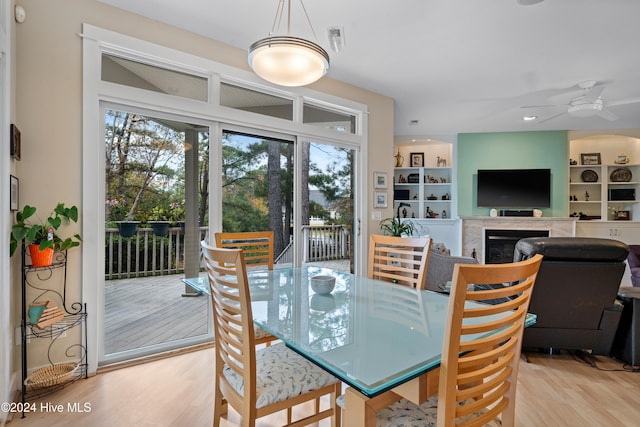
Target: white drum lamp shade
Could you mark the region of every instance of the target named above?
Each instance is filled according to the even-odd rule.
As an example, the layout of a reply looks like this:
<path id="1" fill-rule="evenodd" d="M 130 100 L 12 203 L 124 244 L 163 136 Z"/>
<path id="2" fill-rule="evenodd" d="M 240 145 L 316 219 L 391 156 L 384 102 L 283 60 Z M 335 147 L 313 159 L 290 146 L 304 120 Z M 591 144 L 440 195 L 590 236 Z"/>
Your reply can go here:
<path id="1" fill-rule="evenodd" d="M 330 60 L 327 52 L 317 44 L 301 38 L 286 36 L 274 36 L 259 40 L 250 46 L 248 56 L 248 63 L 252 70 L 260 77 L 274 84 L 285 86 L 303 86 L 315 82 L 328 72 Z"/>

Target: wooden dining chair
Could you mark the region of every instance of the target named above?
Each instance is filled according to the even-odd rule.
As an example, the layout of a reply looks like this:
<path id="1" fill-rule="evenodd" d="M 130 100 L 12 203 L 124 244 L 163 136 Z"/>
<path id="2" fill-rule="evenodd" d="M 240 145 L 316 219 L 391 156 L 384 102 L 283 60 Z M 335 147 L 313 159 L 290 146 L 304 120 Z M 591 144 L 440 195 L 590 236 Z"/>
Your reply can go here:
<path id="1" fill-rule="evenodd" d="M 260 231 L 258 232 L 219 232 L 215 233 L 216 246 L 220 248 L 227 248 L 242 249 L 247 267 L 258 268 L 266 268 L 273 271 L 274 261 L 274 235 L 272 231 Z M 261 328 L 255 327 L 256 344 L 264 344 L 269 345 L 278 339 Z M 265 297 L 270 299 L 271 295 L 272 287 L 268 287 L 265 291 Z"/>
<path id="2" fill-rule="evenodd" d="M 306 425 L 328 417 L 332 417 L 332 427 L 340 426 L 340 411 L 336 409 L 335 399 L 341 390 L 341 383 L 333 376 L 288 348 L 282 343 L 256 349 L 255 337 L 246 268 L 243 251 L 238 249 L 213 248 L 202 241 L 202 247 L 211 293 L 215 340 L 215 371 L 214 426 L 218 427 L 222 416 L 227 414 L 229 404 L 240 414 L 243 426 L 254 426 L 257 418 L 287 409 L 287 425 Z M 292 424 L 291 407 L 310 401 L 315 403 L 315 412 Z M 321 411 L 319 398 L 329 394 L 329 407 Z"/>
<path id="3" fill-rule="evenodd" d="M 234 248 L 243 250 L 247 268 L 254 267 L 263 267 L 272 270 L 274 265 L 274 235 L 272 231 L 261 231 L 257 232 L 219 232 L 215 233 L 216 246 L 222 248 Z"/>
<path id="4" fill-rule="evenodd" d="M 403 399 L 379 410 L 375 408 L 377 426 L 413 425 L 446 427 L 498 425 L 513 426 L 515 417 L 515 399 L 517 378 L 525 319 L 536 276 L 542 259 L 540 254 L 528 260 L 515 263 L 480 265 L 459 264 L 455 267 L 448 311 L 448 321 L 446 325 L 439 379 L 438 394 L 419 406 Z M 468 307 L 468 301 L 494 301 L 480 307 Z M 493 285 L 487 290 L 476 290 L 475 285 Z M 469 323 L 468 319 L 474 319 L 474 324 Z"/>
<path id="5" fill-rule="evenodd" d="M 432 240 L 428 238 L 399 237 L 382 235 L 371 235 L 369 247 L 368 272 L 368 278 L 376 279 L 411 286 L 418 289 L 425 289 L 426 273 L 428 265 Z"/>

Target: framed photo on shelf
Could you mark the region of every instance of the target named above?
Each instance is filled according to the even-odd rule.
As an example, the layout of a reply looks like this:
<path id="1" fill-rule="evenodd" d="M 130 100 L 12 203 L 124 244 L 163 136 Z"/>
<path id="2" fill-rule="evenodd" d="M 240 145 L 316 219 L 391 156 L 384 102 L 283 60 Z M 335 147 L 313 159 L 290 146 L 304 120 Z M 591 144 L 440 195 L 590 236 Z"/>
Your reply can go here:
<path id="1" fill-rule="evenodd" d="M 387 187 L 387 174 L 382 172 L 374 172 L 374 188 L 381 189 L 386 189 Z"/>
<path id="2" fill-rule="evenodd" d="M 19 181 L 17 177 L 10 175 L 10 211 L 17 211 L 19 208 Z"/>
<path id="3" fill-rule="evenodd" d="M 385 192 L 376 191 L 375 193 L 374 191 L 374 208 L 386 208 L 387 206 L 387 193 Z"/>
<path id="4" fill-rule="evenodd" d="M 424 153 L 410 153 L 410 167 L 424 167 Z"/>
<path id="5" fill-rule="evenodd" d="M 601 163 L 601 154 L 599 153 L 582 153 L 580 154 L 581 158 L 581 164 L 584 165 L 600 165 Z"/>

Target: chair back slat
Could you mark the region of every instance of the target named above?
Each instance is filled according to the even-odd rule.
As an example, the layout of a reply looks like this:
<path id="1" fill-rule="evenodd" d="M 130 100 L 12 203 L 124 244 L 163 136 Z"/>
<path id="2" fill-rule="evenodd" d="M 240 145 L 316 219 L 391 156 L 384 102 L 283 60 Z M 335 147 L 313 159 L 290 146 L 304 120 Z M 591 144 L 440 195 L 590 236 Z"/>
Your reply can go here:
<path id="1" fill-rule="evenodd" d="M 378 235 L 372 235 L 370 239 L 368 266 L 368 277 L 409 286 L 419 289 L 425 289 L 426 273 L 430 254 L 431 238 L 415 238 Z"/>
<path id="2" fill-rule="evenodd" d="M 261 231 L 259 232 L 221 232 L 215 233 L 216 246 L 220 248 L 226 248 L 243 249 L 245 264 L 248 267 L 254 267 L 263 266 L 271 270 L 273 269 L 274 257 L 274 236 L 272 231 Z"/>
<path id="3" fill-rule="evenodd" d="M 437 426 L 441 427 L 453 425 L 460 426 L 477 426 L 486 424 L 502 413 L 502 426 L 513 426 L 515 413 L 515 391 L 525 319 L 542 256 L 538 255 L 526 261 L 506 264 L 477 265 L 459 264 L 455 267 L 449 305 L 449 319 L 446 326 L 440 375 Z M 471 301 L 492 302 L 484 306 L 469 307 Z M 473 285 L 492 285 L 497 289 L 479 290 Z M 464 319 L 474 319 L 472 324 Z"/>

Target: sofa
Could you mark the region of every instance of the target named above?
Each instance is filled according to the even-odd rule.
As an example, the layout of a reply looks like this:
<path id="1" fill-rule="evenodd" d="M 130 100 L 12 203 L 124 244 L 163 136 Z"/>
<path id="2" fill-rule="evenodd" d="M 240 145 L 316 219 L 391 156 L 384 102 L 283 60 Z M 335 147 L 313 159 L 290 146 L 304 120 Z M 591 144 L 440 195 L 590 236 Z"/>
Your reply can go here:
<path id="1" fill-rule="evenodd" d="M 629 245 L 629 253 L 627 259 L 628 267 L 629 265 L 631 283 L 633 287 L 640 287 L 640 245 Z"/>
<path id="2" fill-rule="evenodd" d="M 626 244 L 610 239 L 571 237 L 536 237 L 520 239 L 516 244 L 513 261 L 527 259 L 538 253 L 544 256 L 536 281 L 529 309 L 529 311 L 537 315 L 536 324 L 525 329 L 523 340 L 523 348 L 583 350 L 591 350 L 592 354 L 608 355 L 621 317 L 622 306 L 615 301 L 626 265 L 625 261 L 630 250 Z"/>
<path id="3" fill-rule="evenodd" d="M 452 280 L 454 267 L 456 263 L 467 264 L 477 264 L 478 262 L 475 258 L 459 256 L 451 256 L 449 251 L 442 243 L 434 243 L 431 248 L 431 252 L 429 258 L 429 262 L 427 270 L 425 289 L 438 292 L 448 292 L 447 284 Z"/>

